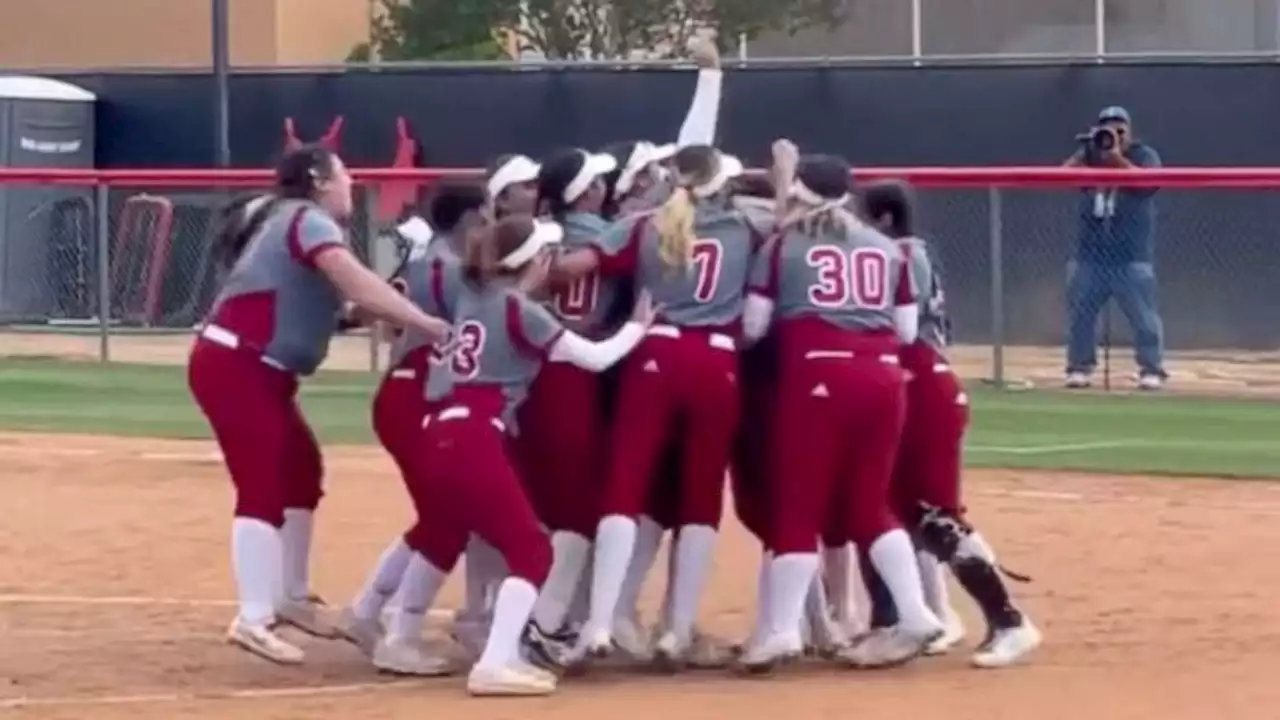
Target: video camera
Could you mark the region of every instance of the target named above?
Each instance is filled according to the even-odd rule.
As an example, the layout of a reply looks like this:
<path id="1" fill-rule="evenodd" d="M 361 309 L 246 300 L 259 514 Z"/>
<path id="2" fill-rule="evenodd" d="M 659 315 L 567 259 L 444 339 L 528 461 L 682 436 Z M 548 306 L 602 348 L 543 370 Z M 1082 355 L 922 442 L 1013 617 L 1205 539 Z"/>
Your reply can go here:
<path id="1" fill-rule="evenodd" d="M 1120 146 L 1120 135 L 1115 128 L 1105 125 L 1099 125 L 1091 128 L 1088 132 L 1077 135 L 1075 139 L 1083 146 L 1087 153 L 1099 154 L 1111 152 Z"/>

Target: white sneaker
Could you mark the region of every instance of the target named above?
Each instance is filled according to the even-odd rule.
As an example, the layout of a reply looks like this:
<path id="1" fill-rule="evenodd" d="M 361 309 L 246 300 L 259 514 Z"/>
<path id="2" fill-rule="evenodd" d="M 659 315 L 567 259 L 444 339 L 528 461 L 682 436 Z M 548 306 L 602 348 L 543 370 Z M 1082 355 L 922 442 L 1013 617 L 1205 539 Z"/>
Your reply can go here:
<path id="1" fill-rule="evenodd" d="M 971 659 L 973 666 L 981 668 L 1000 668 L 1015 664 L 1036 649 L 1042 643 L 1042 636 L 1039 630 L 1024 616 L 1022 624 L 1014 628 L 996 630 L 988 641 L 975 652 Z"/>
<path id="2" fill-rule="evenodd" d="M 398 675 L 425 677 L 439 677 L 451 674 L 455 669 L 450 659 L 435 652 L 422 639 L 384 636 L 377 644 L 372 653 L 371 659 L 374 667 L 383 672 Z"/>
<path id="3" fill-rule="evenodd" d="M 277 609 L 277 616 L 280 621 L 294 627 L 303 632 L 316 637 L 329 639 L 338 638 L 340 634 L 333 622 L 326 617 L 327 607 L 318 597 L 312 596 L 305 599 L 299 600 L 293 599 L 287 600 Z"/>
<path id="4" fill-rule="evenodd" d="M 1161 376 L 1153 374 L 1141 374 L 1138 379 L 1137 385 L 1139 389 L 1147 391 L 1156 391 L 1162 389 L 1164 384 L 1164 380 Z"/>
<path id="5" fill-rule="evenodd" d="M 681 637 L 674 632 L 668 631 L 662 634 L 653 645 L 653 661 L 658 668 L 668 672 L 675 672 L 683 669 L 688 662 L 688 657 L 693 645 L 693 637 Z"/>
<path id="6" fill-rule="evenodd" d="M 227 632 L 227 641 L 257 656 L 278 664 L 293 665 L 302 663 L 304 659 L 304 651 L 280 637 L 268 625 L 251 625 L 237 617 L 230 626 Z"/>
<path id="7" fill-rule="evenodd" d="M 905 664 L 923 654 L 928 645 L 940 636 L 941 630 L 933 631 L 926 634 L 908 631 L 898 626 L 873 630 L 846 650 L 837 653 L 837 658 L 855 667 L 865 669 L 877 669 L 894 667 Z"/>
<path id="8" fill-rule="evenodd" d="M 552 694 L 556 690 L 557 682 L 555 675 L 529 665 L 519 663 L 504 666 L 490 667 L 478 665 L 472 668 L 467 681 L 467 691 L 474 696 L 543 696 Z"/>
<path id="9" fill-rule="evenodd" d="M 385 629 L 379 619 L 357 617 L 352 608 L 348 607 L 342 611 L 336 629 L 339 637 L 356 646 L 367 656 L 371 656 L 382 637 Z"/>
<path id="10" fill-rule="evenodd" d="M 1079 372 L 1071 372 L 1066 375 L 1065 383 L 1065 387 L 1069 389 L 1084 389 L 1092 386 L 1092 378 L 1090 374 Z"/>
<path id="11" fill-rule="evenodd" d="M 603 658 L 610 655 L 614 646 L 611 632 L 607 629 L 592 630 L 586 628 L 580 638 L 579 644 L 580 650 L 575 652 L 575 655 L 584 658 Z"/>
<path id="12" fill-rule="evenodd" d="M 947 608 L 945 613 L 943 634 L 927 646 L 924 654 L 930 656 L 944 655 L 963 641 L 966 636 L 966 630 L 960 616 L 951 608 Z"/>
<path id="13" fill-rule="evenodd" d="M 802 656 L 804 651 L 804 644 L 798 632 L 791 634 L 773 634 L 758 642 L 745 646 L 738 660 L 739 666 L 747 673 L 768 673 L 780 664 L 786 664 Z"/>
<path id="14" fill-rule="evenodd" d="M 820 617 L 808 617 L 803 625 L 808 628 L 807 641 L 804 647 L 807 654 L 824 658 L 831 658 L 851 644 L 848 636 L 844 634 L 843 628 L 833 621 L 830 616 L 825 614 Z"/>
<path id="15" fill-rule="evenodd" d="M 644 662 L 650 661 L 654 655 L 646 632 L 637 620 L 633 618 L 618 617 L 614 621 L 612 631 L 612 642 L 620 650 L 632 659 Z"/>

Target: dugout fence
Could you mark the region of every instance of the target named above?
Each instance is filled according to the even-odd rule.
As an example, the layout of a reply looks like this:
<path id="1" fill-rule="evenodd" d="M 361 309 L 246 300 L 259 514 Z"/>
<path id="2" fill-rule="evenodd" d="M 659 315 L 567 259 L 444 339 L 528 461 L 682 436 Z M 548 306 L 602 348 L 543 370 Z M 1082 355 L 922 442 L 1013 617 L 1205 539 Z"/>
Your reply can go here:
<path id="1" fill-rule="evenodd" d="M 1060 364 L 1066 317 L 1064 286 L 1077 235 L 1082 194 L 1095 187 L 1157 188 L 1156 263 L 1167 347 L 1176 353 L 1242 358 L 1244 362 L 1280 360 L 1280 327 L 1272 310 L 1280 281 L 1280 210 L 1275 192 L 1280 186 L 1280 168 L 1174 168 L 1127 171 L 1049 167 L 983 168 L 870 168 L 857 170 L 858 180 L 897 177 L 912 181 L 919 190 L 919 225 L 941 259 L 958 350 L 967 362 L 980 364 L 983 376 L 1002 384 L 1019 374 L 1009 361 L 1037 347 L 1041 363 Z M 0 234 L 0 340 L 0 352 L 14 333 L 73 333 L 95 341 L 97 358 L 111 360 L 113 339 L 140 333 L 187 334 L 211 302 L 218 280 L 209 246 L 217 209 L 234 195 L 267 188 L 272 174 L 261 170 L 66 170 L 0 169 L 0 184 L 46 190 L 50 200 Z M 354 248 L 368 263 L 385 270 L 394 262 L 395 250 L 383 232 L 443 178 L 475 178 L 476 169 L 355 169 L 357 209 L 349 227 Z M 1128 344 L 1127 322 L 1112 312 L 1100 336 L 1120 346 Z M 369 337 L 368 366 L 377 370 L 377 347 Z"/>

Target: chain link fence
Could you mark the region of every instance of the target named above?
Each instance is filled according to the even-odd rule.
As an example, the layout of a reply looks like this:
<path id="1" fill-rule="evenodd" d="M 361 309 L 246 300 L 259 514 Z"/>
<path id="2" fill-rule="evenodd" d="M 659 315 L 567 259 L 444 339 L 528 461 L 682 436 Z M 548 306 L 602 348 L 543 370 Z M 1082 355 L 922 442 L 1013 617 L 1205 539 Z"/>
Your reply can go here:
<path id="1" fill-rule="evenodd" d="M 201 319 L 217 291 L 219 272 L 210 241 L 218 209 L 236 195 L 254 190 L 154 186 L 85 188 L 0 184 L 10 212 L 0 231 L 4 262 L 0 283 L 0 330 L 5 354 L 69 356 L 136 362 L 183 362 L 189 346 L 191 327 Z M 969 377 L 1006 381 L 1060 382 L 1067 315 L 1064 287 L 1078 232 L 1080 189 L 930 188 L 919 191 L 921 233 L 931 240 L 944 271 L 948 307 L 955 325 L 955 359 Z M 1188 382 L 1230 392 L 1254 392 L 1280 383 L 1280 327 L 1272 316 L 1274 289 L 1280 285 L 1275 246 L 1280 210 L 1271 191 L 1248 189 L 1168 189 L 1157 194 L 1156 264 L 1168 366 L 1175 387 Z M 422 186 L 404 181 L 358 187 L 356 213 L 350 224 L 352 245 L 363 260 L 385 273 L 394 265 L 397 248 L 382 234 L 419 195 Z M 1115 346 L 1113 358 L 1120 387 L 1133 369 L 1128 320 L 1112 307 L 1101 314 L 1099 342 Z M 379 355 L 370 336 L 359 332 L 337 341 L 329 368 L 377 369 Z"/>

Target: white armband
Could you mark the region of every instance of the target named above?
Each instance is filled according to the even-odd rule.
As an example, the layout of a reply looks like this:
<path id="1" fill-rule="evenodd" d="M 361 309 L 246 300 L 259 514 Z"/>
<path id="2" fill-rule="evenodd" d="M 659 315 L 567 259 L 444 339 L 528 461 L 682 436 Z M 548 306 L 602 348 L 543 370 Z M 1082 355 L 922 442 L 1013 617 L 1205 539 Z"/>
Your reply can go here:
<path id="1" fill-rule="evenodd" d="M 773 316 L 774 302 L 770 299 L 757 293 L 749 293 L 746 298 L 743 310 L 743 334 L 748 344 L 753 344 L 765 335 Z"/>
<path id="2" fill-rule="evenodd" d="M 894 310 L 894 321 L 898 336 L 904 344 L 914 343 L 918 336 L 919 327 L 919 307 L 915 304 L 903 306 L 897 306 Z"/>
<path id="3" fill-rule="evenodd" d="M 719 69 L 700 69 L 698 74 L 695 90 L 688 112 L 677 137 L 677 147 L 681 148 L 693 145 L 714 145 L 721 102 L 723 79 L 723 72 Z"/>
<path id="4" fill-rule="evenodd" d="M 548 359 L 553 362 L 565 362 L 592 372 L 601 372 L 610 368 L 629 353 L 644 337 L 647 329 L 643 324 L 636 322 L 628 322 L 618 332 L 608 339 L 598 342 L 591 341 L 570 331 L 564 332 L 551 348 Z"/>

